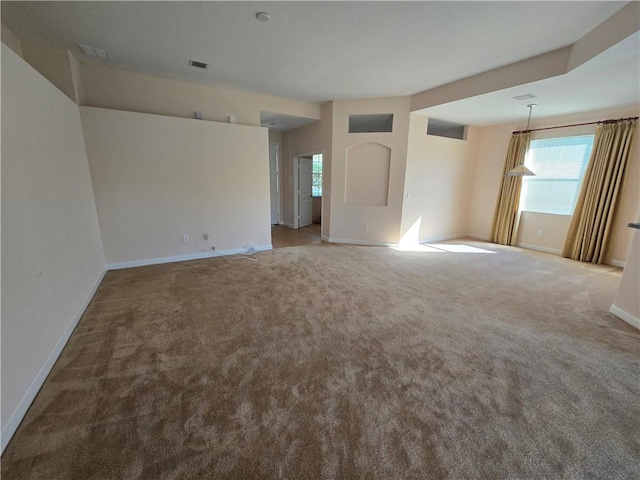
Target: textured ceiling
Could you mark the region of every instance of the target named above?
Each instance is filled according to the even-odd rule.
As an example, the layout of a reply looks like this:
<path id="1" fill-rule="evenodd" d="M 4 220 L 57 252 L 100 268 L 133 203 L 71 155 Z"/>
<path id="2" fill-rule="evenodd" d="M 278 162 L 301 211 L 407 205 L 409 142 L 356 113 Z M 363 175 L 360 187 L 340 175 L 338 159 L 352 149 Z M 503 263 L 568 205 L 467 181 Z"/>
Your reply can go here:
<path id="1" fill-rule="evenodd" d="M 623 6 L 626 2 L 560 2 L 2 2 L 2 22 L 23 37 L 71 49 L 83 61 L 95 61 L 79 53 L 77 43 L 107 49 L 111 56 L 110 65 L 160 76 L 223 86 L 314 102 L 337 99 L 408 95 L 569 45 L 579 39 Z M 189 58 L 211 63 L 207 70 L 200 71 L 188 66 Z M 272 20 L 260 23 L 254 16 L 259 11 L 269 11 Z"/>
<path id="2" fill-rule="evenodd" d="M 530 83 L 427 108 L 417 112 L 428 116 L 460 123 L 480 126 L 526 119 L 528 112 L 527 103 L 537 103 L 534 113 L 535 117 L 546 117 L 595 110 L 624 105 L 640 103 L 640 33 L 636 33 L 580 66 L 566 74 Z M 529 93 L 536 95 L 534 99 L 516 100 L 512 97 Z"/>

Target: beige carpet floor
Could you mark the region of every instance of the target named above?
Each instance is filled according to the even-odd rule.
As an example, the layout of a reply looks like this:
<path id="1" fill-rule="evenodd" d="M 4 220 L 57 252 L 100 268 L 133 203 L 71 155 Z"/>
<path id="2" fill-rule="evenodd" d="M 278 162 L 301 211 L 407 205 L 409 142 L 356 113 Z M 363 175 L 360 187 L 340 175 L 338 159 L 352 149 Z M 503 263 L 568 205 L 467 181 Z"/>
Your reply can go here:
<path id="1" fill-rule="evenodd" d="M 219 258 L 109 272 L 2 458 L 2 479 L 558 479 L 630 479 L 639 477 L 639 366 L 640 332 L 608 313 L 620 279 L 620 269 L 580 263 L 550 255 L 480 242 L 461 241 L 440 243 L 431 252 L 405 252 L 392 249 L 323 244 L 287 248 L 260 254 L 257 262 L 237 258 L 228 263 Z"/>

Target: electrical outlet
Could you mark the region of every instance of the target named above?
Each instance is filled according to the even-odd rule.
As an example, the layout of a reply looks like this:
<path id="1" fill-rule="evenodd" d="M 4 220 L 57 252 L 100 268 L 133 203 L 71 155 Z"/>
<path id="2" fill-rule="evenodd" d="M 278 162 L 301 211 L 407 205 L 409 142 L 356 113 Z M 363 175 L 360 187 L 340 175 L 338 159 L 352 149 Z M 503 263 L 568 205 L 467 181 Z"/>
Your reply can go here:
<path id="1" fill-rule="evenodd" d="M 542 231 L 544 230 L 538 230 L 537 232 L 537 236 L 540 237 L 542 237 L 544 232 Z"/>
<path id="2" fill-rule="evenodd" d="M 209 234 L 208 233 L 204 233 L 203 235 L 203 239 L 206 240 L 210 239 L 209 238 Z"/>
<path id="3" fill-rule="evenodd" d="M 364 225 L 363 230 L 365 231 L 369 231 L 369 227 L 368 225 Z"/>
<path id="4" fill-rule="evenodd" d="M 184 234 L 182 238 L 183 239 L 183 243 L 189 243 L 189 235 Z"/>

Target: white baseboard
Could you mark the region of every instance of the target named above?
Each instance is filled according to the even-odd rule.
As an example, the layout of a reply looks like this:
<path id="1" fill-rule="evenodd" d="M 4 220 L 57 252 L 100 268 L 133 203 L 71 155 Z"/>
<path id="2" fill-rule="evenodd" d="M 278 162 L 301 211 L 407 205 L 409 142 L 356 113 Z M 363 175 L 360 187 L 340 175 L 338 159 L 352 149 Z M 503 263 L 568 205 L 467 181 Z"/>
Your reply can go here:
<path id="1" fill-rule="evenodd" d="M 418 240 L 420 244 L 437 242 L 442 241 L 465 237 L 468 236 L 465 234 L 450 234 L 446 235 L 439 235 Z"/>
<path id="2" fill-rule="evenodd" d="M 288 222 L 284 222 L 283 225 L 288 227 L 291 228 L 296 228 L 293 224 Z"/>
<path id="3" fill-rule="evenodd" d="M 218 252 L 218 256 L 226 255 L 247 254 L 246 249 L 242 248 L 237 248 L 239 249 L 234 249 Z M 272 244 L 266 244 L 264 245 L 254 246 L 256 252 L 257 251 L 269 251 L 273 249 Z"/>
<path id="4" fill-rule="evenodd" d="M 561 250 L 544 247 L 526 243 L 517 243 L 516 246 L 527 249 L 539 251 L 552 254 L 559 255 L 562 253 Z"/>
<path id="5" fill-rule="evenodd" d="M 563 254 L 561 250 L 548 248 L 526 243 L 517 243 L 517 246 L 522 248 L 539 251 L 552 254 L 559 255 Z M 624 268 L 625 262 L 614 260 L 609 260 L 608 265 Z"/>
<path id="6" fill-rule="evenodd" d="M 3 452 L 14 434 L 50 372 L 52 368 L 81 318 L 101 283 L 107 271 L 108 270 L 104 270 L 94 283 L 91 289 L 72 318 L 70 323 L 60 337 L 35 376 L 32 380 L 15 409 L 10 416 L 2 430 L 0 435 L 1 439 L 1 451 Z"/>
<path id="7" fill-rule="evenodd" d="M 245 249 L 240 248 L 221 251 L 217 251 L 197 253 L 177 256 L 157 258 L 148 259 L 116 263 L 107 265 L 107 270 L 113 270 L 136 267 L 170 263 L 208 258 L 212 258 L 222 256 L 227 256 L 246 253 Z M 256 251 L 267 251 L 273 249 L 271 244 L 254 246 Z"/>
<path id="8" fill-rule="evenodd" d="M 397 242 L 380 242 L 360 240 L 349 239 L 329 237 L 324 237 L 323 235 L 322 239 L 329 242 L 368 246 L 374 246 L 397 247 L 401 244 Z M 444 235 L 431 237 L 419 240 L 419 243 L 428 243 L 447 240 L 468 236 L 465 234 L 451 234 L 449 235 Z"/>
<path id="9" fill-rule="evenodd" d="M 612 304 L 609 311 L 616 316 L 621 319 L 638 329 L 640 329 L 640 319 L 634 316 L 622 309 L 618 307 L 614 304 Z"/>
<path id="10" fill-rule="evenodd" d="M 367 246 L 376 246 L 395 247 L 399 246 L 397 242 L 374 242 L 362 240 L 345 239 L 329 237 L 327 240 L 332 243 L 338 243 L 358 245 Z"/>
<path id="11" fill-rule="evenodd" d="M 465 236 L 485 241 L 491 241 L 490 236 L 483 235 L 477 234 L 467 233 Z"/>
<path id="12" fill-rule="evenodd" d="M 330 238 L 323 235 L 321 235 L 321 240 L 328 242 L 331 241 L 328 239 Z"/>

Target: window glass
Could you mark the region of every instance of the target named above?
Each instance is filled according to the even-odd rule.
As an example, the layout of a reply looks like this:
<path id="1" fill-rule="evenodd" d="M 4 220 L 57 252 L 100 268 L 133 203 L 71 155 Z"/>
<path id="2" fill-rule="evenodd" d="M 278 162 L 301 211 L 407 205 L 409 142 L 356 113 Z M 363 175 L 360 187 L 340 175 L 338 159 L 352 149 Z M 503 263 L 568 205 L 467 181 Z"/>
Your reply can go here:
<path id="1" fill-rule="evenodd" d="M 593 142 L 594 135 L 566 137 L 532 141 L 524 164 L 536 175 L 523 177 L 523 182 L 520 200 L 520 210 L 525 211 L 554 214 L 571 215 L 574 209 L 583 175 L 589 160 Z"/>
<path id="2" fill-rule="evenodd" d="M 312 197 L 322 197 L 322 154 L 317 154 L 312 156 Z"/>

